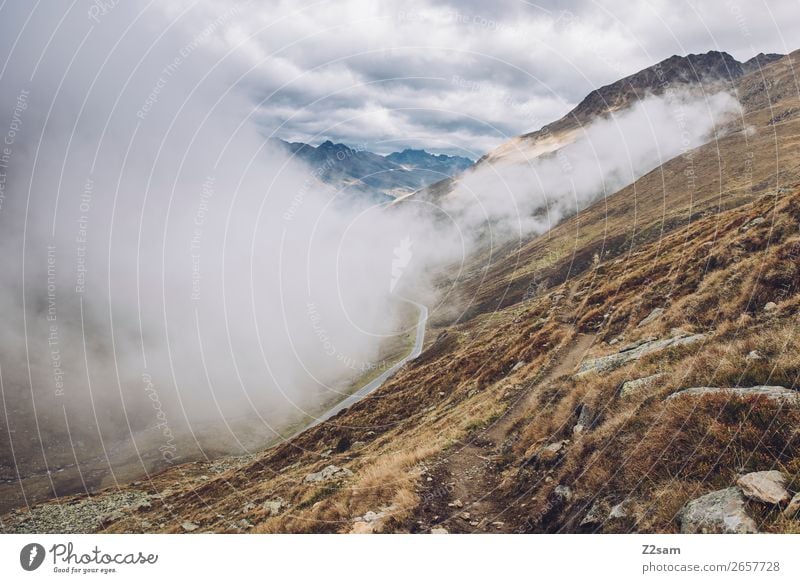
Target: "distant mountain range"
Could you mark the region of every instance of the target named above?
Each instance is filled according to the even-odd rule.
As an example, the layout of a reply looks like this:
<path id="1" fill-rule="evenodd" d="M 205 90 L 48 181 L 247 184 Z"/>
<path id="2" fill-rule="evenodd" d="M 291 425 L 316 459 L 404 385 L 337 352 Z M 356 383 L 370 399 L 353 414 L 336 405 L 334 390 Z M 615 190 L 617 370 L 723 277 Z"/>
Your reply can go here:
<path id="1" fill-rule="evenodd" d="M 471 166 L 473 161 L 465 157 L 432 154 L 420 149 L 407 149 L 384 156 L 328 140 L 316 147 L 305 143 L 289 142 L 274 138 L 270 141 L 310 166 L 312 174 L 327 184 L 344 191 L 346 195 L 363 194 L 375 200 L 391 200 L 414 192 L 429 185 L 459 173 Z"/>

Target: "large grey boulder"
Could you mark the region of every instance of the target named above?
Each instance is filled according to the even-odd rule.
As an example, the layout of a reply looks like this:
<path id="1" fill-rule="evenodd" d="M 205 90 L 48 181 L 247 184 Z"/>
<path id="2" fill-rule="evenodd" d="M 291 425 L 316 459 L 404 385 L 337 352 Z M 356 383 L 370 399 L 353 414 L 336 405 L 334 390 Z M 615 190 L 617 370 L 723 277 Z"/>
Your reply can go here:
<path id="1" fill-rule="evenodd" d="M 706 339 L 706 335 L 702 334 L 680 335 L 664 339 L 649 339 L 624 348 L 617 353 L 602 357 L 586 359 L 581 364 L 576 376 L 578 377 L 595 372 L 602 372 L 612 370 L 632 361 L 637 360 L 646 355 L 670 348 L 695 344 Z"/>
<path id="2" fill-rule="evenodd" d="M 711 394 L 726 394 L 732 396 L 738 396 L 761 395 L 775 401 L 794 406 L 800 405 L 800 393 L 780 386 L 756 386 L 752 387 L 695 387 L 682 390 L 672 394 L 666 400 L 668 401 L 684 397 L 699 397 Z"/>
<path id="3" fill-rule="evenodd" d="M 681 526 L 681 533 L 688 534 L 703 533 L 726 534 L 735 534 L 754 533 L 758 532 L 755 521 L 747 514 L 744 497 L 738 487 L 733 487 L 712 492 L 689 502 L 683 507 L 678 516 Z"/>
<path id="4" fill-rule="evenodd" d="M 322 482 L 347 478 L 353 475 L 350 470 L 333 465 L 328 465 L 319 472 L 311 473 L 305 476 L 304 481 L 306 483 Z"/>
<path id="5" fill-rule="evenodd" d="M 762 471 L 749 473 L 740 477 L 737 481 L 737 484 L 741 489 L 745 497 L 760 502 L 774 505 L 786 503 L 790 500 L 789 492 L 785 489 L 786 477 L 779 471 L 774 470 L 770 471 Z"/>

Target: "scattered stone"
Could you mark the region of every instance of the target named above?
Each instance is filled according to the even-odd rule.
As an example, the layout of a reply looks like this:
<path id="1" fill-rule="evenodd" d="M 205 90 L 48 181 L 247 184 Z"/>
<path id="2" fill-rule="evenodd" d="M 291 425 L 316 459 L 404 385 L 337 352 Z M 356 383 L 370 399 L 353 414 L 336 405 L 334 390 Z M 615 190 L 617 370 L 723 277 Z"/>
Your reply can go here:
<path id="1" fill-rule="evenodd" d="M 498 529 L 502 528 L 505 524 L 503 521 L 495 521 L 491 523 L 492 525 L 493 526 Z"/>
<path id="2" fill-rule="evenodd" d="M 523 361 L 517 361 L 513 367 L 512 366 L 511 372 L 514 372 L 518 370 L 523 367 L 526 363 Z"/>
<path id="3" fill-rule="evenodd" d="M 778 307 L 776 303 L 772 302 L 768 302 L 764 307 L 764 311 L 766 312 L 770 312 L 776 310 Z"/>
<path id="4" fill-rule="evenodd" d="M 791 518 L 800 515 L 800 492 L 795 494 L 783 512 L 786 517 Z"/>
<path id="5" fill-rule="evenodd" d="M 322 482 L 326 481 L 344 479 L 352 476 L 353 474 L 350 470 L 333 465 L 328 465 L 319 472 L 311 473 L 304 477 L 304 482 L 309 483 Z"/>
<path id="6" fill-rule="evenodd" d="M 569 502 L 573 497 L 573 493 L 572 489 L 567 486 L 563 485 L 558 485 L 554 490 L 554 495 L 559 499 L 564 502 Z"/>
<path id="7" fill-rule="evenodd" d="M 660 317 L 664 312 L 664 308 L 655 308 L 649 315 L 639 322 L 638 327 L 646 326 Z"/>
<path id="8" fill-rule="evenodd" d="M 279 515 L 281 512 L 287 505 L 283 498 L 277 496 L 277 498 L 270 500 L 265 501 L 262 506 L 269 516 L 272 517 Z"/>
<path id="9" fill-rule="evenodd" d="M 702 396 L 710 394 L 728 394 L 731 396 L 741 396 L 760 395 L 772 400 L 792 405 L 800 405 L 800 392 L 795 391 L 778 386 L 755 386 L 753 387 L 734 387 L 730 388 L 720 387 L 698 387 L 688 388 L 669 395 L 666 400 L 670 401 L 674 399 L 686 396 Z"/>
<path id="10" fill-rule="evenodd" d="M 580 377 L 590 373 L 609 371 L 619 367 L 629 362 L 637 360 L 643 356 L 669 348 L 693 345 L 706 339 L 706 334 L 697 334 L 688 336 L 680 336 L 657 340 L 653 339 L 647 339 L 623 348 L 617 353 L 601 357 L 587 359 L 582 362 L 575 377 Z"/>
<path id="11" fill-rule="evenodd" d="M 628 500 L 624 500 L 611 508 L 608 515 L 608 520 L 617 520 L 627 518 L 631 515 L 631 502 Z"/>
<path id="12" fill-rule="evenodd" d="M 746 232 L 751 228 L 758 225 L 762 224 L 767 220 L 763 217 L 756 217 L 741 227 L 740 228 L 740 232 Z"/>
<path id="13" fill-rule="evenodd" d="M 549 444 L 541 449 L 535 450 L 530 454 L 526 451 L 526 458 L 533 459 L 539 463 L 550 464 L 558 460 L 562 456 L 566 449 L 569 440 L 563 440 Z"/>
<path id="14" fill-rule="evenodd" d="M 431 530 L 431 534 L 449 534 L 449 532 L 446 528 L 442 527 L 437 527 L 432 529 Z"/>
<path id="15" fill-rule="evenodd" d="M 429 475 L 426 479 L 427 482 L 432 482 L 433 480 L 434 479 L 430 476 Z"/>
<path id="16" fill-rule="evenodd" d="M 595 412 L 593 408 L 583 402 L 579 407 L 578 412 L 578 418 L 576 424 L 573 428 L 573 434 L 578 435 L 586 429 L 590 429 L 593 425 L 595 420 Z"/>
<path id="17" fill-rule="evenodd" d="M 620 398 L 626 399 L 647 391 L 657 386 L 659 381 L 665 379 L 667 375 L 663 373 L 657 373 L 644 377 L 624 382 L 620 391 Z"/>
<path id="18" fill-rule="evenodd" d="M 593 503 L 589 510 L 580 523 L 581 526 L 596 526 L 604 523 L 608 510 L 607 504 L 603 500 L 598 500 Z"/>
<path id="19" fill-rule="evenodd" d="M 461 514 L 461 518 L 468 521 L 471 519 L 471 513 L 469 512 L 464 512 Z"/>
<path id="20" fill-rule="evenodd" d="M 760 502 L 773 505 L 782 504 L 788 502 L 790 498 L 789 492 L 785 489 L 786 477 L 779 471 L 775 470 L 767 471 L 752 472 L 742 476 L 737 480 L 737 484 L 741 489 L 745 497 Z"/>
<path id="21" fill-rule="evenodd" d="M 459 499 L 457 499 L 447 505 L 450 507 L 461 508 L 463 507 L 463 502 Z"/>
<path id="22" fill-rule="evenodd" d="M 3 532 L 8 533 L 68 534 L 93 532 L 99 529 L 103 520 L 115 516 L 113 520 L 117 520 L 115 513 L 120 512 L 123 517 L 128 516 L 126 512 L 134 508 L 141 502 L 150 499 L 147 493 L 135 490 L 127 490 L 96 497 L 78 498 L 68 502 L 61 500 L 59 502 L 45 503 L 29 507 L 14 514 L 15 518 L 3 522 Z"/>
<path id="23" fill-rule="evenodd" d="M 196 530 L 200 527 L 198 525 L 192 522 L 186 521 L 181 524 L 181 528 L 185 531 L 187 532 L 191 532 Z"/>
<path id="24" fill-rule="evenodd" d="M 678 514 L 678 518 L 681 524 L 681 533 L 688 534 L 702 533 L 723 534 L 735 534 L 754 533 L 758 532 L 755 521 L 746 513 L 745 500 L 739 488 L 733 487 L 712 492 L 687 503 Z"/>
<path id="25" fill-rule="evenodd" d="M 753 350 L 748 353 L 746 357 L 746 361 L 750 362 L 759 361 L 765 360 L 765 358 L 760 352 L 756 350 Z"/>

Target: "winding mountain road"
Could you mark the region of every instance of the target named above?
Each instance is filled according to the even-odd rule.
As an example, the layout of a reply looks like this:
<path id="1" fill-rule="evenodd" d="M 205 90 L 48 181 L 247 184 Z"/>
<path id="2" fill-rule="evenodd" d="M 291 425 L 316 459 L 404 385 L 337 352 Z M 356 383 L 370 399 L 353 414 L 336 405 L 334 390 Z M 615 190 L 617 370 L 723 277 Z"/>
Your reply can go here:
<path id="1" fill-rule="evenodd" d="M 415 342 L 409 354 L 400 360 L 380 375 L 351 394 L 326 411 L 313 421 L 293 434 L 290 439 L 311 428 L 316 426 L 328 420 L 340 412 L 348 408 L 376 390 L 389 378 L 408 361 L 413 359 L 421 354 L 424 341 L 425 329 L 428 317 L 428 308 L 424 305 L 406 298 L 399 299 L 415 306 L 419 311 L 419 316 L 417 324 Z"/>

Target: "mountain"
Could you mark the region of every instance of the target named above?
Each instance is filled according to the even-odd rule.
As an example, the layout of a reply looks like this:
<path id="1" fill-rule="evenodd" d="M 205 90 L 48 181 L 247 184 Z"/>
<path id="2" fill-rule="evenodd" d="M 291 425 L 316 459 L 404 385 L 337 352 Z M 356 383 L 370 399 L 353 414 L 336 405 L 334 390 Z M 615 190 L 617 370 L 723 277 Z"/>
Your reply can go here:
<path id="1" fill-rule="evenodd" d="M 423 150 L 408 149 L 383 156 L 361 149 L 352 148 L 340 143 L 336 144 L 329 140 L 316 147 L 303 143 L 292 143 L 273 138 L 271 142 L 306 163 L 321 180 L 346 194 L 355 193 L 379 202 L 389 201 L 416 191 L 432 183 L 460 172 L 472 165 L 473 161 L 465 157 L 431 154 Z"/>
<path id="2" fill-rule="evenodd" d="M 712 51 L 703 54 L 674 55 L 638 72 L 590 92 L 579 104 L 563 117 L 535 131 L 527 133 L 506 142 L 480 159 L 475 166 L 506 161 L 516 161 L 553 153 L 573 140 L 588 123 L 629 107 L 634 103 L 652 95 L 662 95 L 668 90 L 689 90 L 710 92 L 721 87 L 731 87 L 735 81 L 747 74 L 756 72 L 784 55 L 761 53 L 742 64 L 726 52 Z M 440 196 L 448 192 L 452 185 L 452 180 L 446 179 L 440 183 L 432 185 L 422 192 L 419 196 Z"/>
<path id="3" fill-rule="evenodd" d="M 565 218 L 546 232 L 469 259 L 447 298 L 460 309 L 430 318 L 423 353 L 400 369 L 371 396 L 279 445 L 254 454 L 169 467 L 143 481 L 36 505 L 1 517 L 8 532 L 184 532 L 190 530 L 236 532 L 515 532 L 798 532 L 800 523 L 788 500 L 800 491 L 800 171 L 800 100 L 795 73 L 800 62 L 798 51 L 727 80 L 744 109 L 725 134 L 668 160 L 628 185 Z M 772 503 L 747 485 L 755 482 L 775 488 L 779 495 Z"/>

